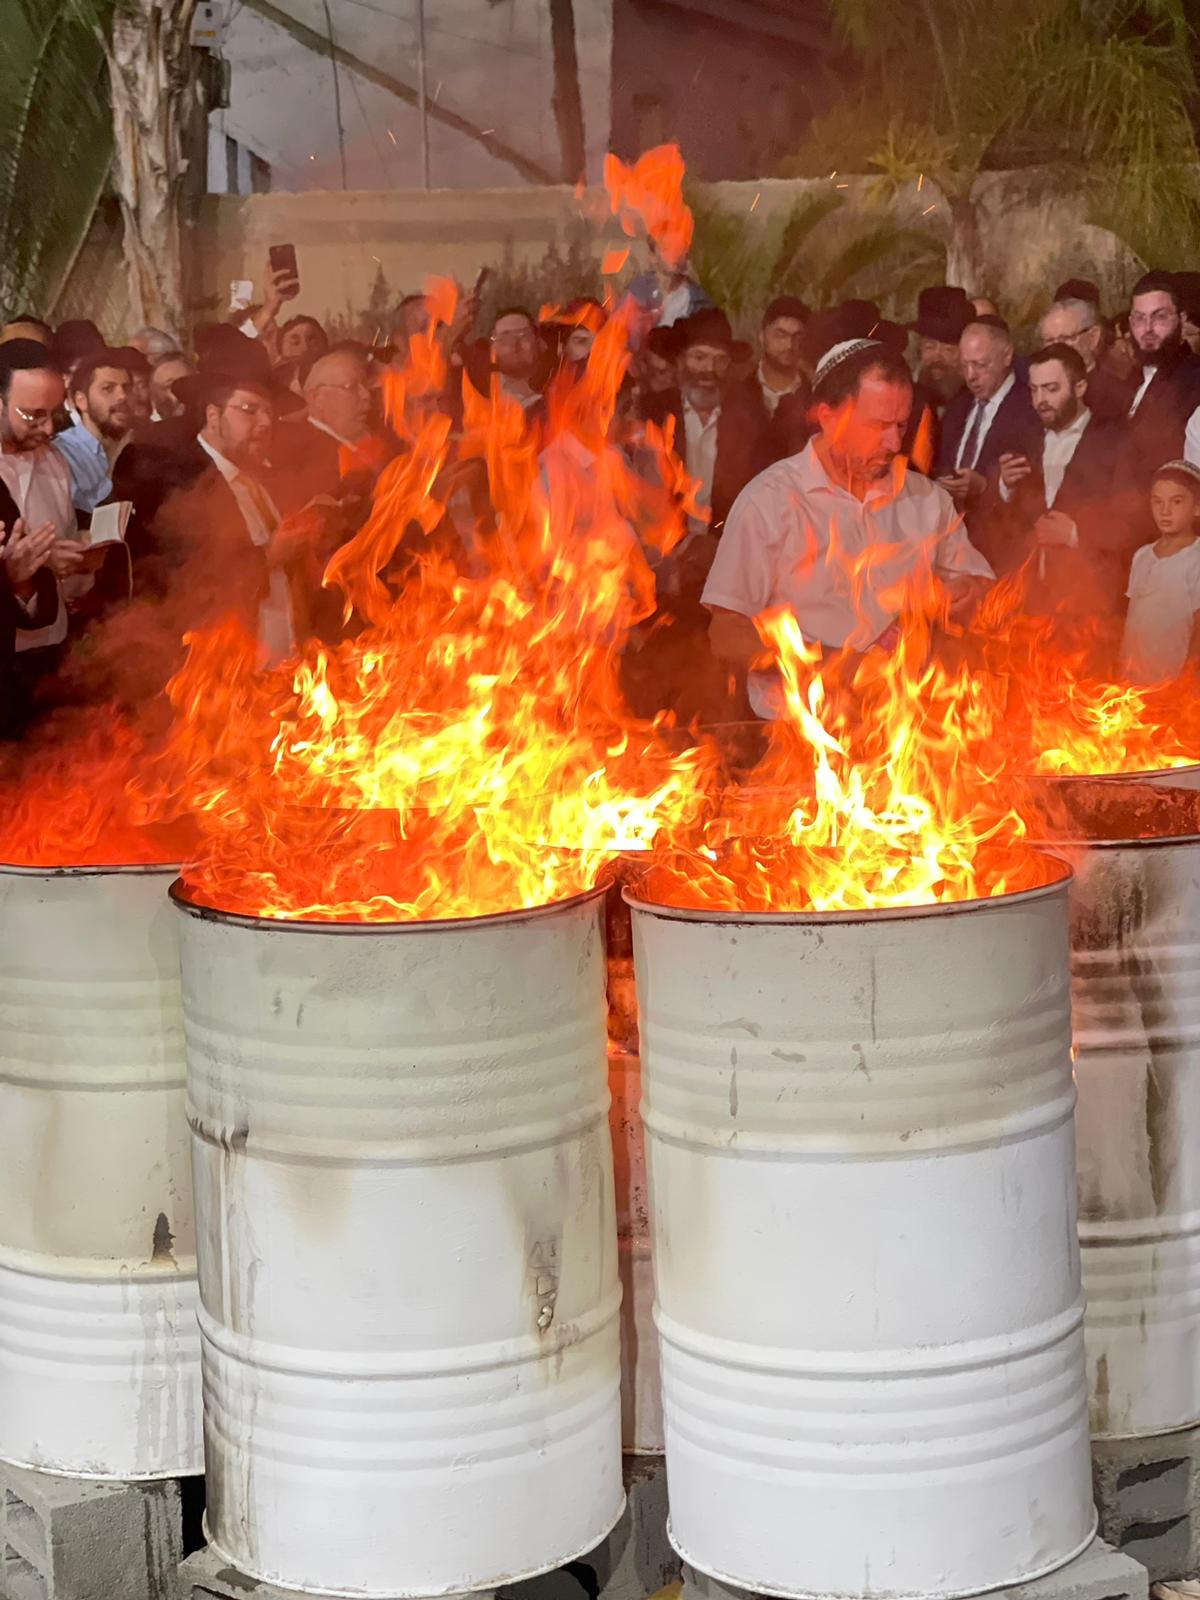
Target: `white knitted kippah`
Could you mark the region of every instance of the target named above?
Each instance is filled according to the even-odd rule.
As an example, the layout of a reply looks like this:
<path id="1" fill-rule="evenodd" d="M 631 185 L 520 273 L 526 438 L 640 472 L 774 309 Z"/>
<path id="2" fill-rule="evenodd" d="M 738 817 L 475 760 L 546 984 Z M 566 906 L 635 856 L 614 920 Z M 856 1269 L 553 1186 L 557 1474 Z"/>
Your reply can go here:
<path id="1" fill-rule="evenodd" d="M 1177 459 L 1165 463 L 1157 469 L 1156 476 L 1168 470 L 1184 474 L 1195 480 L 1196 484 L 1200 489 L 1200 466 L 1183 459 Z"/>
<path id="2" fill-rule="evenodd" d="M 839 366 L 852 357 L 866 351 L 883 348 L 879 340 L 857 338 L 839 342 L 831 347 L 821 358 L 814 371 L 813 384 L 814 390 Z"/>

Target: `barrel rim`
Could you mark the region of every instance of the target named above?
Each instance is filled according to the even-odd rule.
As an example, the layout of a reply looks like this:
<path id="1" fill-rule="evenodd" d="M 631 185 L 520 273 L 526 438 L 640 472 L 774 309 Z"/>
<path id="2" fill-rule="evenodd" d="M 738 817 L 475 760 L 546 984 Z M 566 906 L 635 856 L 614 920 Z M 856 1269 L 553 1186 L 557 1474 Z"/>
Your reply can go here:
<path id="1" fill-rule="evenodd" d="M 745 926 L 802 925 L 827 926 L 833 924 L 873 925 L 881 922 L 975 913 L 1063 894 L 1076 874 L 1068 861 L 1049 850 L 1039 849 L 1038 853 L 1051 860 L 1058 869 L 1058 875 L 1046 884 L 993 896 L 912 906 L 889 907 L 867 910 L 781 912 L 757 912 L 672 906 L 638 896 L 628 885 L 622 890 L 622 898 L 632 909 L 667 920 Z"/>
<path id="2" fill-rule="evenodd" d="M 1141 769 L 1123 772 L 1079 773 L 1074 772 L 1060 773 L 1033 772 L 1025 774 L 1030 781 L 1068 785 L 1087 782 L 1102 783 L 1136 782 L 1154 779 L 1162 779 L 1170 775 L 1200 773 L 1200 761 L 1159 768 Z"/>
<path id="3" fill-rule="evenodd" d="M 177 876 L 168 889 L 168 896 L 180 913 L 202 920 L 244 928 L 308 934 L 389 935 L 458 931 L 519 925 L 604 899 L 608 891 L 606 886 L 596 886 L 569 897 L 537 906 L 462 918 L 400 921 L 344 921 L 270 917 L 235 912 L 199 904 L 193 899 L 191 890 L 182 876 Z"/>
<path id="4" fill-rule="evenodd" d="M 160 863 L 122 863 L 79 865 L 61 864 L 54 866 L 35 866 L 12 863 L 0 860 L 0 875 L 51 879 L 64 878 L 105 876 L 178 875 L 180 868 L 179 861 L 168 861 Z"/>

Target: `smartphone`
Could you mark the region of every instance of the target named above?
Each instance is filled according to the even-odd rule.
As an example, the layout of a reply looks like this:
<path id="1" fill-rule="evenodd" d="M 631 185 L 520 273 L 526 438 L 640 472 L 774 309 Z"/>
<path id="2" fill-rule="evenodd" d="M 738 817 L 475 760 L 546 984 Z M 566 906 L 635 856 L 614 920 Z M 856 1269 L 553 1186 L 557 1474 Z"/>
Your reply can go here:
<path id="1" fill-rule="evenodd" d="M 300 289 L 297 256 L 294 244 L 272 245 L 269 250 L 269 263 L 272 273 L 286 272 L 294 283 L 283 292 L 283 299 L 293 299 L 299 295 Z"/>

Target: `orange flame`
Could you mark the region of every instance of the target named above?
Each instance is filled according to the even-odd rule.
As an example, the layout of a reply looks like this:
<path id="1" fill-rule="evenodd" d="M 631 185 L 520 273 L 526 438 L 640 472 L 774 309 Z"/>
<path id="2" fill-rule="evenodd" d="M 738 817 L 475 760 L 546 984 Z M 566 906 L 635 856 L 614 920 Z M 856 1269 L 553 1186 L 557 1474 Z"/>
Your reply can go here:
<path id="1" fill-rule="evenodd" d="M 683 196 L 684 163 L 678 146 L 669 144 L 646 151 L 631 167 L 610 153 L 606 158 L 604 176 L 613 214 L 618 216 L 625 233 L 632 237 L 642 230 L 654 244 L 667 267 L 680 268 L 686 262 L 693 238 L 694 218 Z"/>
<path id="2" fill-rule="evenodd" d="M 467 467 L 486 463 L 494 521 L 452 524 L 448 417 L 428 405 L 446 371 L 437 326 L 414 343 L 413 366 L 394 380 L 388 409 L 408 448 L 382 478 L 371 518 L 329 564 L 325 582 L 339 586 L 363 630 L 333 650 L 310 644 L 298 661 L 260 672 L 254 642 L 234 621 L 190 638 L 189 659 L 169 689 L 176 720 L 168 752 L 144 798 L 153 809 L 173 800 L 196 815 L 203 841 L 185 876 L 199 900 L 249 914 L 291 918 L 383 920 L 472 916 L 544 903 L 591 887 L 601 866 L 620 851 L 646 849 L 666 816 L 685 814 L 697 801 L 705 757 L 673 753 L 664 724 L 627 717 L 617 682 L 617 650 L 631 627 L 654 609 L 654 583 L 647 555 L 669 549 L 683 529 L 665 460 L 658 488 L 631 473 L 612 437 L 619 429 L 616 401 L 626 365 L 626 327 L 618 316 L 602 328 L 582 380 L 553 397 L 547 449 L 497 386 L 487 398 L 465 389 L 466 432 L 460 454 Z M 454 307 L 434 292 L 446 321 Z"/>
<path id="3" fill-rule="evenodd" d="M 1026 844 L 1026 824 L 1005 787 L 989 782 L 972 755 L 978 711 L 970 678 L 946 672 L 931 654 L 931 617 L 911 608 L 922 597 L 914 593 L 895 651 L 875 650 L 840 667 L 825 661 L 821 647 L 805 640 L 791 611 L 777 610 L 757 619 L 783 680 L 784 717 L 770 729 L 771 749 L 742 789 L 725 796 L 717 815 L 688 830 L 665 829 L 656 841 L 646 885 L 657 900 L 693 908 L 761 912 L 838 912 L 925 905 L 984 897 L 1037 887 L 1055 876 L 1048 860 Z"/>

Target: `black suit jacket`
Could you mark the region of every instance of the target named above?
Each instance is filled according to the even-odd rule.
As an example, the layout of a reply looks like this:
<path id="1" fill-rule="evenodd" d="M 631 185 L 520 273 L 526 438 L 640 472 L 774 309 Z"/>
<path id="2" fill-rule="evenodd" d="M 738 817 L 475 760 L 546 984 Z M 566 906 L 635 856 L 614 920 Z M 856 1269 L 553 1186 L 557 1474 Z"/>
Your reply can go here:
<path id="1" fill-rule="evenodd" d="M 1183 455 L 1187 422 L 1200 403 L 1200 360 L 1185 345 L 1160 366 L 1127 427 L 1118 471 L 1120 485 L 1127 491 L 1144 493 L 1149 489 L 1155 472 L 1162 465 Z M 1134 387 L 1129 391 L 1131 400 L 1140 385 L 1140 376 L 1135 374 Z"/>
<path id="2" fill-rule="evenodd" d="M 1017 375 L 1013 386 L 1000 405 L 983 440 L 973 468 L 987 478 L 997 475 L 1000 455 L 1008 453 L 1040 455 L 1042 428 L 1031 402 L 1027 386 Z M 969 391 L 964 389 L 948 404 L 942 420 L 936 470 L 938 476 L 955 472 L 959 447 L 969 426 L 975 402 Z"/>
<path id="3" fill-rule="evenodd" d="M 755 417 L 763 438 L 764 466 L 798 453 L 806 446 L 814 430 L 807 417 L 812 400 L 808 382 L 802 379 L 796 390 L 781 397 L 773 416 L 768 411 L 756 371 L 731 389 L 732 398 L 739 407 L 744 407 L 747 415 Z"/>
<path id="4" fill-rule="evenodd" d="M 17 631 L 45 627 L 53 623 L 58 613 L 58 587 L 49 568 L 43 568 L 35 575 L 33 603 L 27 610 L 13 594 L 2 564 L 0 564 L 0 737 L 13 737 L 20 733 L 28 717 L 24 688 L 15 670 Z M 6 486 L 0 483 L 0 522 L 6 535 L 10 533 L 20 513 Z"/>
<path id="5" fill-rule="evenodd" d="M 1030 569 L 1030 604 L 1034 610 L 1071 613 L 1077 616 L 1120 616 L 1123 596 L 1131 554 L 1142 538 L 1134 502 L 1118 490 L 1116 481 L 1123 434 L 1121 426 L 1091 417 L 1067 467 L 1053 507 L 1076 523 L 1078 547 L 1047 547 Z M 1033 527 L 1047 509 L 1042 466 L 1042 445 L 1028 455 L 1033 471 L 1017 485 L 1010 503 L 1003 505 L 996 490 L 997 515 L 986 520 L 987 536 L 982 547 L 999 576 L 1017 569 L 1037 551 Z"/>
<path id="6" fill-rule="evenodd" d="M 732 386 L 724 397 L 718 422 L 716 458 L 711 498 L 712 530 L 719 535 L 734 500 L 749 481 L 772 462 L 771 443 L 765 423 L 765 406 L 756 411 L 739 386 Z M 669 416 L 675 420 L 674 451 L 680 462 L 686 465 L 686 437 L 681 393 L 677 388 L 647 397 L 644 410 L 645 418 L 664 428 Z"/>

